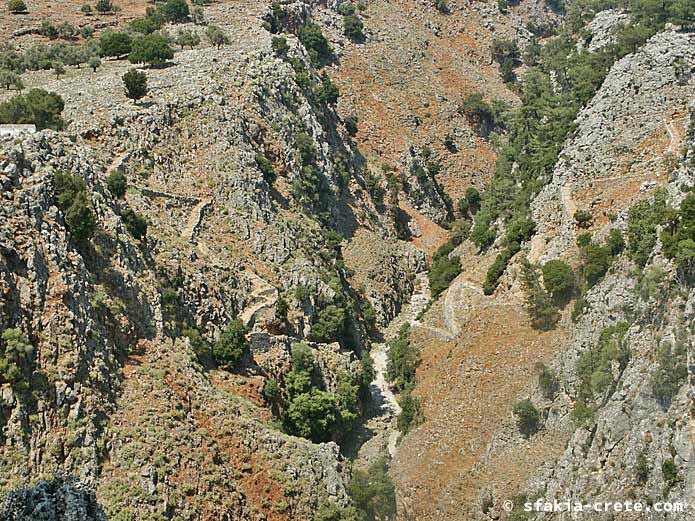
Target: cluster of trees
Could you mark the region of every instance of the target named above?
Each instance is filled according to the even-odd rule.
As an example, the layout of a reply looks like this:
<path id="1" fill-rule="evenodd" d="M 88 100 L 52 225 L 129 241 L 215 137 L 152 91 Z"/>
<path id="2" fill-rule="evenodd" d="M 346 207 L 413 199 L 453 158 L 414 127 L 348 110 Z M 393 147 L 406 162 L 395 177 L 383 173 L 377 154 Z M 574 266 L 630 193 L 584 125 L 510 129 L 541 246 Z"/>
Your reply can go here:
<path id="1" fill-rule="evenodd" d="M 28 390 L 33 366 L 34 353 L 34 349 L 24 334 L 19 329 L 9 328 L 4 330 L 0 336 L 0 385 L 4 383 L 9 383 L 15 390 L 22 391 Z"/>
<path id="2" fill-rule="evenodd" d="M 28 93 L 15 96 L 7 101 L 0 103 L 0 123 L 21 124 L 34 124 L 39 129 L 48 129 L 58 130 L 62 129 L 65 123 L 61 116 L 64 108 L 63 99 L 57 94 L 40 89 L 31 89 Z"/>
<path id="3" fill-rule="evenodd" d="M 199 360 L 204 362 L 212 357 L 219 367 L 228 370 L 238 369 L 242 362 L 244 354 L 248 349 L 247 328 L 240 320 L 236 319 L 230 322 L 217 340 L 211 344 L 205 339 L 197 328 L 190 326 L 182 327 L 181 336 L 186 337 Z M 162 291 L 162 297 L 163 303 L 174 302 L 178 299 L 178 293 L 173 287 L 169 287 Z"/>
<path id="4" fill-rule="evenodd" d="M 80 176 L 60 172 L 55 174 L 54 181 L 56 204 L 62 212 L 71 236 L 79 248 L 85 247 L 95 230 L 95 220 L 90 196 L 84 179 Z"/>
<path id="5" fill-rule="evenodd" d="M 628 364 L 630 357 L 630 351 L 624 340 L 625 335 L 629 327 L 628 322 L 620 322 L 615 325 L 604 329 L 601 333 L 597 344 L 580 355 L 576 365 L 576 371 L 579 382 L 577 390 L 577 403 L 573 411 L 574 418 L 580 423 L 585 423 L 592 415 L 592 404 L 596 396 L 602 396 L 611 389 L 614 384 L 613 368 L 616 363 L 621 373 Z"/>
<path id="6" fill-rule="evenodd" d="M 663 407 L 667 409 L 673 398 L 677 393 L 683 384 L 687 382 L 688 369 L 687 368 L 687 338 L 678 338 L 673 346 L 669 341 L 664 341 L 657 352 L 656 363 L 656 367 L 650 378 L 650 383 L 653 394 Z"/>
<path id="7" fill-rule="evenodd" d="M 310 339 L 320 342 L 340 342 L 342 346 L 349 345 L 351 340 L 350 335 L 353 323 L 352 321 L 355 314 L 355 304 L 353 299 L 344 288 L 341 278 L 337 275 L 330 278 L 328 282 L 334 294 L 331 298 L 321 295 L 317 297 L 315 305 L 318 309 L 314 317 L 309 335 Z"/>
<path id="8" fill-rule="evenodd" d="M 423 418 L 422 406 L 419 398 L 411 394 L 415 384 L 416 371 L 421 361 L 419 350 L 410 340 L 410 325 L 406 323 L 401 329 L 397 338 L 389 342 L 389 347 L 387 367 L 387 378 L 400 394 L 399 401 L 402 411 L 398 418 L 398 430 L 405 434 L 413 427 L 422 422 Z"/>
<path id="9" fill-rule="evenodd" d="M 323 34 L 319 26 L 311 22 L 307 22 L 300 31 L 299 37 L 300 41 L 308 51 L 313 63 L 319 66 L 329 63 L 333 58 L 333 50 L 328 41 Z"/>
<path id="10" fill-rule="evenodd" d="M 306 343 L 296 343 L 291 346 L 292 369 L 285 375 L 282 387 L 275 379 L 268 380 L 264 387 L 264 395 L 283 419 L 285 428 L 289 433 L 310 439 L 315 442 L 325 442 L 331 440 L 340 440 L 351 432 L 360 410 L 360 395 L 361 379 L 352 377 L 346 373 L 339 374 L 335 392 L 326 391 L 315 362 L 313 351 Z"/>
<path id="11" fill-rule="evenodd" d="M 662 228 L 658 237 L 662 242 L 664 256 L 675 260 L 681 281 L 692 285 L 695 281 L 695 195 L 691 193 L 684 198 L 677 210 L 668 206 L 666 201 L 667 193 L 663 190 L 659 190 L 651 201 L 642 201 L 631 207 L 628 216 L 628 254 L 640 266 L 644 266 L 647 262 L 657 241 L 658 229 Z"/>
<path id="12" fill-rule="evenodd" d="M 354 41 L 359 42 L 364 40 L 365 36 L 363 31 L 364 27 L 362 20 L 356 14 L 356 8 L 354 4 L 348 2 L 340 4 L 338 11 L 343 17 L 343 21 L 344 35 Z M 359 4 L 360 7 L 364 8 L 364 4 Z"/>

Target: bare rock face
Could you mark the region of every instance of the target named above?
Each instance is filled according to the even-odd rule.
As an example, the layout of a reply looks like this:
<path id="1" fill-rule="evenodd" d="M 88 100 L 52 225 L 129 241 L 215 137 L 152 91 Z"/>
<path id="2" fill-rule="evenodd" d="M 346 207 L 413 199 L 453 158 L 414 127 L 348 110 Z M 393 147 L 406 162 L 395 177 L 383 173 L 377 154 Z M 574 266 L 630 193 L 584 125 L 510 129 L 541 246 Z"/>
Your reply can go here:
<path id="1" fill-rule="evenodd" d="M 36 487 L 16 490 L 9 493 L 0 504 L 0 518 L 7 521 L 107 521 L 101 506 L 97 502 L 93 488 L 73 477 L 59 476 L 51 480 L 39 483 Z"/>
<path id="2" fill-rule="evenodd" d="M 615 9 L 611 9 L 597 13 L 593 20 L 585 27 L 591 34 L 591 40 L 587 48 L 594 53 L 610 44 L 615 42 L 615 35 L 622 25 L 628 24 L 630 20 L 630 16 L 622 11 Z"/>

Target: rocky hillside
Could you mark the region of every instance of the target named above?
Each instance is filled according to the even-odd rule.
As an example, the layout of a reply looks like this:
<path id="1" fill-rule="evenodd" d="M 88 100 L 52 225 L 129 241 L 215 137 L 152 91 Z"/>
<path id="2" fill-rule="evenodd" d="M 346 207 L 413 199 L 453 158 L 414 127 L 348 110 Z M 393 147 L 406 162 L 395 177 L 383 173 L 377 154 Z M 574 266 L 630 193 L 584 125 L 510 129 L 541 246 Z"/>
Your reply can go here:
<path id="1" fill-rule="evenodd" d="M 415 0 L 319 0 L 168 2 L 128 1 L 97 15 L 68 2 L 59 16 L 41 1 L 0 20 L 11 47 L 0 49 L 0 72 L 10 85 L 0 91 L 0 116 L 16 123 L 36 88 L 60 95 L 62 124 L 35 118 L 56 100 L 45 97 L 32 115 L 44 130 L 0 138 L 0 487 L 0 518 L 125 520 L 202 519 L 353 521 L 395 519 L 437 520 L 560 519 L 557 515 L 522 512 L 521 504 L 535 499 L 692 501 L 691 345 L 695 279 L 694 112 L 695 38 L 685 29 L 690 15 L 671 10 L 657 21 L 635 6 L 598 12 L 592 2 L 474 2 Z M 145 74 L 148 92 L 128 98 L 123 76 L 134 69 Z M 136 57 L 141 42 L 172 47 L 168 56 Z"/>

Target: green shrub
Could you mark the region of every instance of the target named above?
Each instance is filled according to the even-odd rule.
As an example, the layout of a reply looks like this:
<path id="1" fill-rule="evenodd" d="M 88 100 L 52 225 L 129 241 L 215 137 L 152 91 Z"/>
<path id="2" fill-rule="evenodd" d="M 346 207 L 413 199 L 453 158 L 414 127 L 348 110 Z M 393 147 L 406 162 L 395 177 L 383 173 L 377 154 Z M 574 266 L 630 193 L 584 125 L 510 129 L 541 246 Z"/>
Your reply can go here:
<path id="1" fill-rule="evenodd" d="M 290 431 L 294 434 L 311 440 L 317 443 L 330 441 L 332 428 L 339 419 L 338 406 L 338 400 L 335 394 L 313 388 L 310 392 L 298 395 L 291 403 L 287 412 L 287 417 L 290 427 Z"/>
<path id="2" fill-rule="evenodd" d="M 501 253 L 497 255 L 493 263 L 486 273 L 486 277 L 483 286 L 483 291 L 485 295 L 492 295 L 497 288 L 499 280 L 504 273 L 510 260 L 520 249 L 520 243 L 515 242 L 508 245 Z"/>
<path id="3" fill-rule="evenodd" d="M 358 515 L 356 509 L 351 506 L 346 507 L 340 506 L 331 501 L 327 501 L 321 505 L 312 520 L 313 521 L 359 521 L 362 519 Z"/>
<path id="4" fill-rule="evenodd" d="M 527 438 L 536 433 L 539 429 L 540 413 L 529 399 L 525 399 L 514 404 L 513 408 L 513 412 L 516 417 L 517 427 L 520 433 Z"/>
<path id="5" fill-rule="evenodd" d="M 284 55 L 289 51 L 289 46 L 285 37 L 273 37 L 271 43 L 271 47 L 274 52 L 279 56 Z"/>
<path id="6" fill-rule="evenodd" d="M 630 356 L 629 350 L 623 339 L 629 327 L 626 322 L 620 322 L 615 325 L 604 329 L 601 333 L 597 345 L 581 354 L 576 365 L 576 370 L 579 380 L 578 394 L 581 400 L 587 402 L 593 399 L 596 394 L 603 393 L 613 385 L 613 375 L 612 371 L 613 363 L 617 362 L 621 370 L 626 367 Z"/>
<path id="7" fill-rule="evenodd" d="M 211 354 L 211 346 L 203 337 L 198 329 L 194 327 L 190 327 L 182 330 L 182 336 L 188 338 L 191 347 L 198 358 L 202 358 Z"/>
<path id="8" fill-rule="evenodd" d="M 102 32 L 99 39 L 99 48 L 101 56 L 122 56 L 130 53 L 132 48 L 132 39 L 128 33 L 107 29 Z"/>
<path id="9" fill-rule="evenodd" d="M 276 174 L 274 170 L 272 162 L 261 152 L 257 152 L 255 156 L 255 161 L 257 166 L 263 175 L 264 180 L 270 185 L 274 182 L 276 178 Z"/>
<path id="10" fill-rule="evenodd" d="M 525 304 L 531 320 L 531 324 L 533 328 L 546 331 L 554 328 L 559 320 L 559 313 L 545 289 L 541 286 L 539 272 L 536 266 L 524 259 L 522 266 L 521 280 L 524 290 L 526 299 Z"/>
<path id="11" fill-rule="evenodd" d="M 546 399 L 551 400 L 556 396 L 559 390 L 559 382 L 554 372 L 549 368 L 543 364 L 538 364 L 537 368 L 539 372 L 538 377 L 538 383 L 543 395 Z"/>
<path id="12" fill-rule="evenodd" d="M 133 237 L 139 240 L 143 239 L 146 235 L 147 231 L 148 223 L 145 217 L 136 213 L 131 209 L 129 208 L 124 210 L 121 217 L 126 228 Z"/>
<path id="13" fill-rule="evenodd" d="M 587 405 L 582 399 L 576 401 L 572 410 L 572 417 L 577 426 L 584 427 L 588 426 L 593 420 L 594 412 L 593 408 Z"/>
<path id="14" fill-rule="evenodd" d="M 64 214 L 66 223 L 72 237 L 79 246 L 83 246 L 93 235 L 95 228 L 95 222 L 90 199 L 84 179 L 74 175 L 59 173 L 55 173 L 54 182 L 57 206 Z"/>
<path id="15" fill-rule="evenodd" d="M 350 136 L 356 136 L 358 129 L 358 115 L 351 115 L 347 117 L 344 122 L 345 127 Z"/>
<path id="16" fill-rule="evenodd" d="M 64 106 L 63 100 L 58 94 L 35 88 L 23 95 L 18 95 L 0 104 L 0 123 L 7 124 L 34 124 L 38 130 L 46 129 L 61 130 L 65 123 L 61 116 Z"/>
<path id="17" fill-rule="evenodd" d="M 200 45 L 201 39 L 197 32 L 190 30 L 184 29 L 180 29 L 177 34 L 175 41 L 181 48 L 188 47 L 192 50 L 196 46 Z"/>
<path id="18" fill-rule="evenodd" d="M 107 187 L 111 194 L 117 198 L 121 198 L 125 196 L 126 191 L 127 187 L 127 180 L 123 172 L 119 170 L 114 170 L 107 178 Z"/>
<path id="19" fill-rule="evenodd" d="M 659 191 L 655 195 L 652 201 L 641 201 L 632 206 L 628 212 L 627 231 L 628 242 L 627 251 L 632 260 L 640 266 L 645 266 L 657 241 L 657 227 L 664 223 L 669 214 L 666 204 L 666 193 Z"/>
<path id="20" fill-rule="evenodd" d="M 577 209 L 574 214 L 574 218 L 577 225 L 581 228 L 588 228 L 591 224 L 593 217 L 591 213 L 587 210 L 583 209 Z"/>
<path id="21" fill-rule="evenodd" d="M 209 41 L 213 45 L 218 49 L 230 43 L 230 39 L 226 32 L 219 27 L 215 25 L 210 25 L 205 29 L 205 34 Z"/>
<path id="22" fill-rule="evenodd" d="M 664 342 L 657 352 L 656 367 L 650 379 L 651 388 L 654 396 L 663 406 L 668 407 L 674 397 L 680 389 L 687 381 L 687 350 L 684 344 L 680 341 L 672 348 L 670 343 Z"/>
<path id="23" fill-rule="evenodd" d="M 167 39 L 161 34 L 154 32 L 136 38 L 132 43 L 132 49 L 127 59 L 132 63 L 145 63 L 155 67 L 163 64 L 174 57 L 174 51 L 170 46 Z"/>
<path id="24" fill-rule="evenodd" d="M 446 256 L 441 256 L 432 262 L 429 268 L 428 275 L 432 296 L 436 297 L 449 287 L 452 281 L 460 274 L 462 270 L 459 257 L 455 256 L 450 258 Z"/>
<path id="25" fill-rule="evenodd" d="M 100 13 L 106 13 L 114 11 L 114 6 L 111 1 L 112 0 L 97 0 L 95 7 L 96 11 Z"/>
<path id="26" fill-rule="evenodd" d="M 387 366 L 387 376 L 390 381 L 399 392 L 410 390 L 414 386 L 416 371 L 420 363 L 420 354 L 418 349 L 410 342 L 410 325 L 406 323 L 401 329 L 397 338 L 390 341 L 389 346 Z"/>
<path id="27" fill-rule="evenodd" d="M 310 331 L 310 339 L 320 342 L 331 342 L 340 340 L 346 334 L 347 322 L 347 316 L 346 309 L 338 305 L 331 304 L 319 310 Z"/>
<path id="28" fill-rule="evenodd" d="M 560 305 L 566 304 L 574 295 L 577 289 L 577 284 L 574 272 L 568 264 L 560 260 L 552 260 L 545 263 L 542 268 L 544 286 L 546 290 L 551 296 L 555 304 Z"/>
<path id="29" fill-rule="evenodd" d="M 27 12 L 27 8 L 26 3 L 22 0 L 9 0 L 7 5 L 9 12 L 14 13 L 22 13 Z"/>
<path id="30" fill-rule="evenodd" d="M 668 486 L 672 486 L 680 480 L 677 468 L 672 458 L 670 458 L 663 460 L 661 468 L 664 481 Z"/>
<path id="31" fill-rule="evenodd" d="M 358 17 L 353 14 L 343 16 L 343 20 L 344 34 L 350 39 L 357 42 L 364 40 L 365 35 L 363 31 L 364 27 L 362 20 Z"/>
<path id="32" fill-rule="evenodd" d="M 339 96 L 339 89 L 332 81 L 326 72 L 324 71 L 321 76 L 321 82 L 314 90 L 314 94 L 319 102 L 331 105 L 337 103 Z"/>
<path id="33" fill-rule="evenodd" d="M 399 399 L 399 404 L 401 408 L 401 412 L 397 419 L 397 428 L 403 435 L 407 434 L 411 429 L 423 422 L 423 413 L 421 401 L 418 397 L 412 395 L 411 392 L 404 392 Z"/>
<path id="34" fill-rule="evenodd" d="M 0 337 L 0 384 L 7 382 L 12 385 L 15 389 L 22 391 L 28 390 L 33 362 L 33 357 L 34 349 L 24 334 L 18 329 L 10 328 L 3 331 Z"/>
<path id="35" fill-rule="evenodd" d="M 185 0 L 168 0 L 157 7 L 157 12 L 161 14 L 164 19 L 169 22 L 182 22 L 186 21 L 190 13 L 188 5 Z"/>
<path id="36" fill-rule="evenodd" d="M 145 73 L 136 69 L 131 69 L 123 75 L 122 79 L 124 86 L 124 90 L 126 97 L 136 102 L 147 94 L 148 90 L 147 81 L 147 77 Z"/>
<path id="37" fill-rule="evenodd" d="M 637 458 L 635 471 L 635 475 L 638 483 L 642 484 L 646 483 L 649 477 L 650 467 L 646 456 L 644 452 L 640 452 Z"/>
<path id="38" fill-rule="evenodd" d="M 307 50 L 313 62 L 319 65 L 326 63 L 332 58 L 333 51 L 318 25 L 308 21 L 302 28 L 299 35 L 300 41 Z"/>
<path id="39" fill-rule="evenodd" d="M 388 473 L 387 459 L 381 458 L 373 463 L 367 470 L 354 469 L 349 486 L 349 492 L 355 506 L 362 515 L 362 519 L 374 520 L 379 519 L 394 519 L 396 512 L 396 497 L 394 485 Z"/>
<path id="40" fill-rule="evenodd" d="M 241 363 L 243 355 L 248 346 L 248 341 L 246 337 L 247 330 L 244 324 L 239 320 L 235 318 L 227 327 L 213 346 L 213 354 L 218 363 L 223 367 L 228 369 L 237 368 Z"/>

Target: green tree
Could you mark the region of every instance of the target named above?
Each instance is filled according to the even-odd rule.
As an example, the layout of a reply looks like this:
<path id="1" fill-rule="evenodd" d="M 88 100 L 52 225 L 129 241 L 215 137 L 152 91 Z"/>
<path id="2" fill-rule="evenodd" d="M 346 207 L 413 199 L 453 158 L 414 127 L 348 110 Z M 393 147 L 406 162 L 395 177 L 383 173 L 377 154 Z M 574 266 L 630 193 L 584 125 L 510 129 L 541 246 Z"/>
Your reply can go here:
<path id="1" fill-rule="evenodd" d="M 132 44 L 132 49 L 127 59 L 132 63 L 146 63 L 152 66 L 162 65 L 168 60 L 174 58 L 174 51 L 169 45 L 168 40 L 162 34 L 154 32 L 135 39 Z"/>
<path id="2" fill-rule="evenodd" d="M 171 22 L 185 22 L 190 13 L 189 7 L 185 0 L 168 0 L 164 3 L 159 5 L 158 10 L 166 21 Z"/>
<path id="3" fill-rule="evenodd" d="M 338 410 L 339 404 L 336 395 L 325 391 L 314 389 L 307 393 L 301 394 L 294 399 L 287 410 L 287 419 L 291 427 L 291 432 L 295 434 L 312 440 L 317 443 L 330 441 L 333 426 L 340 418 Z"/>
<path id="4" fill-rule="evenodd" d="M 148 226 L 148 223 L 145 217 L 128 208 L 129 209 L 124 210 L 121 217 L 126 228 L 133 237 L 139 240 L 143 239 L 146 235 Z"/>
<path id="5" fill-rule="evenodd" d="M 176 43 L 183 48 L 188 47 L 192 49 L 197 46 L 200 45 L 201 41 L 200 37 L 197 32 L 191 30 L 185 29 L 181 29 L 177 34 L 176 39 Z"/>
<path id="6" fill-rule="evenodd" d="M 397 338 L 389 342 L 389 346 L 387 366 L 387 376 L 389 380 L 399 392 L 410 390 L 414 386 L 416 371 L 421 361 L 419 351 L 415 345 L 410 342 L 410 325 L 406 323 L 401 329 Z"/>
<path id="7" fill-rule="evenodd" d="M 88 16 L 92 14 L 92 8 L 90 4 L 89 4 L 86 3 L 81 6 L 80 11 L 84 14 Z"/>
<path id="8" fill-rule="evenodd" d="M 332 342 L 340 339 L 346 334 L 347 318 L 346 310 L 342 307 L 336 304 L 331 304 L 319 310 L 310 331 L 310 338 L 319 342 Z"/>
<path id="9" fill-rule="evenodd" d="M 26 391 L 29 387 L 30 372 L 34 349 L 26 337 L 19 329 L 10 328 L 3 331 L 0 337 L 0 384 L 7 382 L 17 389 Z"/>
<path id="10" fill-rule="evenodd" d="M 554 372 L 549 368 L 540 362 L 537 366 L 538 372 L 538 383 L 543 395 L 546 399 L 551 400 L 556 396 L 559 389 L 559 382 Z"/>
<path id="11" fill-rule="evenodd" d="M 514 404 L 513 408 L 513 412 L 516 417 L 517 427 L 522 435 L 527 438 L 536 433 L 539 428 L 540 415 L 537 409 L 529 399 L 525 399 Z"/>
<path id="12" fill-rule="evenodd" d="M 126 97 L 136 102 L 147 94 L 148 90 L 147 83 L 147 77 L 145 73 L 133 68 L 124 74 L 122 78 Z"/>
<path id="13" fill-rule="evenodd" d="M 362 20 L 357 16 L 350 14 L 343 17 L 344 34 L 350 39 L 357 42 L 364 40 L 365 36 L 363 31 L 364 27 Z"/>
<path id="14" fill-rule="evenodd" d="M 352 479 L 349 485 L 349 491 L 355 506 L 367 520 L 381 520 L 394 519 L 396 512 L 396 498 L 394 485 L 388 473 L 388 465 L 385 457 L 376 461 L 366 470 L 357 469 L 353 472 Z"/>
<path id="15" fill-rule="evenodd" d="M 94 56 L 93 56 L 89 58 L 88 65 L 93 71 L 95 74 L 97 70 L 101 65 L 101 61 L 98 57 Z"/>
<path id="16" fill-rule="evenodd" d="M 99 48 L 101 56 L 121 56 L 129 54 L 131 52 L 132 44 L 132 37 L 127 33 L 107 29 L 102 32 L 99 39 Z"/>
<path id="17" fill-rule="evenodd" d="M 544 286 L 546 290 L 551 296 L 555 304 L 560 305 L 566 304 L 576 292 L 577 286 L 575 275 L 573 269 L 568 264 L 561 260 L 555 260 L 547 261 L 542 268 Z"/>
<path id="18" fill-rule="evenodd" d="M 59 61 L 55 61 L 52 66 L 53 71 L 56 76 L 57 80 L 61 75 L 65 74 L 65 68 L 63 63 Z"/>
<path id="19" fill-rule="evenodd" d="M 401 433 L 406 434 L 414 427 L 423 422 L 423 413 L 421 401 L 418 397 L 412 395 L 411 392 L 406 392 L 401 395 L 399 402 L 401 410 L 397 420 L 397 425 L 398 429 Z"/>
<path id="20" fill-rule="evenodd" d="M 213 355 L 220 365 L 225 368 L 235 368 L 240 365 L 243 355 L 248 346 L 247 333 L 247 328 L 240 320 L 236 319 L 229 324 L 213 347 Z"/>
<path id="21" fill-rule="evenodd" d="M 553 329 L 559 320 L 559 314 L 557 309 L 553 304 L 548 294 L 540 283 L 539 270 L 525 258 L 522 264 L 522 272 L 521 277 L 526 299 L 525 304 L 531 319 L 531 324 L 535 329 L 546 330 Z"/>
<path id="22" fill-rule="evenodd" d="M 25 87 L 19 75 L 12 71 L 5 69 L 0 69 L 0 85 L 4 86 L 8 91 L 12 86 L 17 90 L 21 90 Z"/>
<path id="23" fill-rule="evenodd" d="M 64 122 L 61 116 L 64 106 L 62 98 L 57 94 L 40 89 L 32 89 L 26 94 L 16 96 L 7 101 L 0 104 L 0 123 L 21 124 L 35 124 L 38 130 L 49 128 L 55 130 L 62 130 Z"/>
<path id="24" fill-rule="evenodd" d="M 220 48 L 225 45 L 228 45 L 230 42 L 229 36 L 219 27 L 214 25 L 209 25 L 205 32 L 206 36 L 212 45 L 218 48 Z"/>
<path id="25" fill-rule="evenodd" d="M 77 244 L 83 244 L 91 238 L 94 232 L 95 227 L 95 223 L 90 199 L 86 191 L 81 191 L 77 193 L 73 202 L 67 210 L 65 214 L 65 219 L 72 236 Z"/>
<path id="26" fill-rule="evenodd" d="M 27 12 L 27 8 L 26 3 L 22 0 L 9 0 L 7 5 L 9 12 L 14 14 L 19 13 L 23 13 Z"/>
<path id="27" fill-rule="evenodd" d="M 289 50 L 289 46 L 285 37 L 273 37 L 271 44 L 272 50 L 279 56 L 284 56 Z"/>
<path id="28" fill-rule="evenodd" d="M 201 359 L 211 354 L 211 346 L 203 337 L 198 329 L 194 327 L 190 327 L 182 330 L 182 336 L 188 338 L 191 347 L 199 359 Z"/>
<path id="29" fill-rule="evenodd" d="M 114 6 L 111 1 L 112 0 L 97 0 L 95 7 L 96 11 L 100 13 L 108 13 L 114 11 Z"/>
<path id="30" fill-rule="evenodd" d="M 333 51 L 318 25 L 308 21 L 301 29 L 299 37 L 300 41 L 308 51 L 313 62 L 320 65 L 329 61 L 333 54 Z"/>

